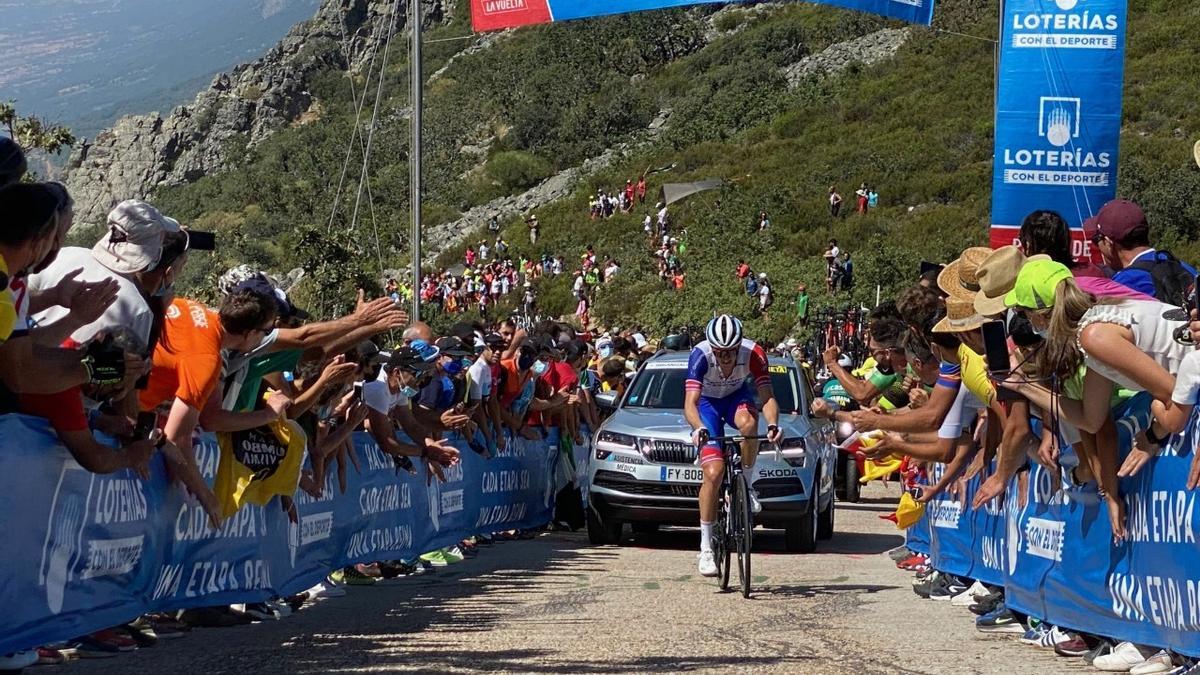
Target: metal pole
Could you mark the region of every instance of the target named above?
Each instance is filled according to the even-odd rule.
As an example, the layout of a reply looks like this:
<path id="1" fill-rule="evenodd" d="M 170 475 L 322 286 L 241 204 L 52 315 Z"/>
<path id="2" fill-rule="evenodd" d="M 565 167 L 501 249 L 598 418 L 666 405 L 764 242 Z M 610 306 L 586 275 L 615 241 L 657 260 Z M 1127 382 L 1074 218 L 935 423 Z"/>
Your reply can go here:
<path id="1" fill-rule="evenodd" d="M 421 161 L 422 147 L 422 127 L 421 116 L 422 106 L 421 43 L 422 23 L 421 0 L 408 0 L 410 11 L 409 15 L 411 47 L 410 68 L 411 106 L 410 189 L 412 272 L 412 302 L 411 321 L 420 321 L 421 255 L 421 197 L 422 175 Z"/>

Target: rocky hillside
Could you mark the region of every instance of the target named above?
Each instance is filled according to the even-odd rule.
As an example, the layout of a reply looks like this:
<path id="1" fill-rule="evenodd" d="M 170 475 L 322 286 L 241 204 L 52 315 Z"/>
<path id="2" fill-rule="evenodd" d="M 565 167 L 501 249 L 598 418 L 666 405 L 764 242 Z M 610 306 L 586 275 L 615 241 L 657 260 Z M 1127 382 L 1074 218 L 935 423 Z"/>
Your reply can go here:
<path id="1" fill-rule="evenodd" d="M 464 0 L 448 0 L 426 39 L 424 250 L 449 265 L 494 213 L 520 255 L 556 254 L 573 260 L 589 244 L 621 261 L 620 281 L 601 290 L 595 313 L 604 319 L 659 327 L 699 323 L 715 309 L 748 314 L 749 300 L 730 280 L 732 265 L 742 257 L 775 280 L 779 309 L 749 324 L 756 334 L 778 337 L 793 325 L 786 303 L 799 280 L 822 286 L 820 252 L 831 235 L 855 256 L 858 301 L 868 301 L 912 281 L 921 260 L 945 260 L 968 244 L 986 242 L 993 148 L 992 94 L 996 1 L 944 0 L 933 31 L 803 2 L 749 3 L 652 12 L 470 36 Z M 197 227 L 219 231 L 222 250 L 188 264 L 193 291 L 202 295 L 222 268 L 245 261 L 279 273 L 301 266 L 309 273 L 296 294 L 317 312 L 331 312 L 360 285 L 371 287 L 408 263 L 408 106 L 406 53 L 394 54 L 388 65 L 373 153 L 360 189 L 363 143 L 352 96 L 372 74 L 362 58 L 374 44 L 366 15 L 345 24 L 359 44 L 347 61 L 336 48 L 337 23 L 314 40 L 303 26 L 272 55 L 311 65 L 301 75 L 288 70 L 300 98 L 243 95 L 249 84 L 289 80 L 280 69 L 264 80 L 261 64 L 237 71 L 214 93 L 208 110 L 228 110 L 224 136 L 197 131 L 191 106 L 156 124 L 151 118 L 109 137 L 103 157 L 93 147 L 72 180 L 77 193 L 100 187 L 102 200 L 152 192 L 158 206 Z M 1200 130 L 1194 102 L 1200 99 L 1200 34 L 1185 29 L 1197 19 L 1195 6 L 1132 0 L 1119 191 L 1144 203 L 1164 242 L 1186 258 L 1200 252 L 1200 173 L 1190 161 L 1190 144 Z M 588 219 L 587 201 L 599 189 L 615 190 L 648 169 L 651 194 L 663 183 L 720 177 L 728 187 L 673 205 L 672 220 L 686 232 L 686 289 L 674 294 L 659 279 L 640 227 L 646 207 L 599 222 Z M 881 206 L 867 216 L 828 217 L 825 194 L 834 183 L 848 197 L 862 181 L 876 186 Z M 557 314 L 573 308 L 566 280 L 541 282 L 542 307 Z M 535 210 L 543 227 L 536 247 L 528 244 L 523 218 Z M 763 235 L 753 231 L 760 211 L 767 210 L 773 226 Z M 152 166 L 154 171 L 112 171 L 123 166 Z M 131 148 L 152 155 L 139 165 Z M 817 296 L 815 303 L 848 301 Z"/>
<path id="2" fill-rule="evenodd" d="M 177 107 L 166 116 L 156 112 L 123 118 L 113 127 L 80 144 L 69 160 L 67 182 L 78 204 L 78 221 L 83 224 L 100 223 L 113 204 L 127 198 L 144 198 L 160 185 L 186 184 L 225 167 L 233 155 L 310 114 L 315 115 L 311 78 L 330 69 L 360 71 L 383 46 L 390 28 L 400 33 L 405 27 L 405 3 L 399 3 L 399 11 L 392 16 L 393 0 L 326 0 L 312 19 L 298 25 L 262 58 L 219 75 L 190 104 Z M 430 25 L 446 20 L 441 0 L 426 0 L 425 15 Z"/>

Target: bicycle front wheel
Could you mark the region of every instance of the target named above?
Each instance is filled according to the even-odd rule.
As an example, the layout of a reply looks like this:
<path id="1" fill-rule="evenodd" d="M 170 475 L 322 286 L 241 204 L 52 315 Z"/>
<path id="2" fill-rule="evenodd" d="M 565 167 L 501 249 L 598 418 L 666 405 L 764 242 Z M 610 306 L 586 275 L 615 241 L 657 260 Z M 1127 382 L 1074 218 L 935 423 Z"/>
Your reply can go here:
<path id="1" fill-rule="evenodd" d="M 736 489 L 730 516 L 734 521 L 739 576 L 743 597 L 749 599 L 751 584 L 751 556 L 753 521 L 752 507 L 749 499 L 747 479 L 744 474 L 739 474 L 736 485 Z"/>
<path id="2" fill-rule="evenodd" d="M 729 534 L 731 521 L 724 505 L 724 498 L 720 497 L 721 503 L 719 507 L 717 519 L 714 525 L 713 540 L 714 558 L 718 568 L 718 581 L 720 590 L 726 592 L 729 588 L 729 583 L 731 572 L 731 546 L 732 540 Z"/>

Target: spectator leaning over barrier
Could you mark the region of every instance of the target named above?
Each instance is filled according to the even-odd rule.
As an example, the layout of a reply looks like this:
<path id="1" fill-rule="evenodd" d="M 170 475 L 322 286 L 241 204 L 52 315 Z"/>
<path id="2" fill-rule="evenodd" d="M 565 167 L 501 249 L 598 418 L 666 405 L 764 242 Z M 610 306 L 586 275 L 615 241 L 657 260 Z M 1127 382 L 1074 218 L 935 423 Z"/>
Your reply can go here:
<path id="1" fill-rule="evenodd" d="M 490 448 L 493 447 L 502 452 L 506 445 L 493 372 L 494 367 L 498 365 L 505 340 L 497 333 L 488 333 L 476 342 L 475 350 L 478 355 L 469 370 L 470 391 L 469 402 L 477 404 L 474 414 L 474 420 L 483 432 Z"/>
<path id="2" fill-rule="evenodd" d="M 426 465 L 429 480 L 435 475 L 444 480 L 443 469 L 459 462 L 459 452 L 444 441 L 430 437 L 418 426 L 411 431 L 405 428 L 410 437 L 418 440 L 417 444 L 401 441 L 396 436 L 392 416 L 396 411 L 409 409 L 411 400 L 420 394 L 420 387 L 432 379 L 434 364 L 432 360 L 427 361 L 418 350 L 408 347 L 401 347 L 389 355 L 381 370 L 379 379 L 363 384 L 363 399 L 369 409 L 367 416 L 369 431 L 382 452 L 395 457 L 419 457 Z"/>
<path id="3" fill-rule="evenodd" d="M 77 351 L 37 346 L 29 332 L 27 316 L 30 298 L 25 289 L 25 276 L 43 270 L 52 263 L 66 233 L 63 228 L 61 192 L 44 184 L 18 184 L 0 189 L 0 213 L 5 213 L 6 225 L 0 232 L 0 378 L 0 411 L 14 411 L 17 405 L 15 394 L 33 393 L 48 394 L 59 392 L 81 384 L 114 385 L 124 379 L 124 358 L 120 354 Z M 102 311 L 114 297 L 110 283 L 88 284 L 66 280 L 65 284 L 72 289 L 71 302 L 98 295 L 104 296 L 89 305 Z"/>
<path id="4" fill-rule="evenodd" d="M 871 322 L 868 343 L 869 352 L 876 362 L 876 368 L 867 379 L 861 379 L 839 364 L 840 349 L 836 346 L 832 346 L 823 353 L 824 363 L 831 373 L 860 405 L 867 406 L 877 397 L 892 386 L 900 377 L 907 364 L 900 343 L 900 339 L 906 328 L 904 323 L 897 319 L 887 318 Z"/>
<path id="5" fill-rule="evenodd" d="M 1068 224 L 1061 215 L 1053 211 L 1039 210 L 1031 213 L 1023 220 L 1019 235 L 1019 240 L 1024 253 L 1031 258 L 1040 254 L 1046 256 L 1068 267 L 1081 289 L 1098 297 L 1120 297 L 1145 300 L 1155 299 L 1153 295 L 1141 292 L 1110 278 L 1105 270 L 1090 262 L 1080 262 L 1073 254 L 1073 242 Z M 1084 236 L 1096 237 L 1095 217 L 1084 222 Z"/>
<path id="6" fill-rule="evenodd" d="M 35 316 L 38 338 L 54 340 L 72 348 L 109 338 L 137 359 L 127 362 L 125 383 L 118 387 L 76 387 L 51 395 L 26 394 L 21 397 L 22 412 L 48 418 L 62 440 L 83 467 L 102 474 L 122 468 L 136 468 L 145 475 L 145 462 L 154 451 L 155 444 L 143 438 L 133 438 L 137 399 L 132 386 L 141 374 L 141 359 L 149 360 L 154 323 L 163 321 L 150 308 L 144 295 L 159 294 L 160 289 L 168 289 L 175 272 L 186 257 L 186 233 L 178 229 L 178 225 L 147 205 L 133 213 L 124 208 L 113 209 L 123 227 L 141 237 L 141 242 L 107 243 L 117 226 L 92 250 L 73 247 L 64 248 L 49 268 L 29 278 L 29 289 L 34 298 L 49 296 L 51 307 Z M 66 277 L 93 283 L 111 281 L 116 293 L 116 301 L 100 314 L 63 310 L 62 305 L 70 300 L 54 297 L 64 287 L 75 286 L 58 280 Z M 84 405 L 93 411 L 95 428 L 130 442 L 119 452 L 93 438 Z M 128 277 L 118 271 L 141 265 L 158 267 L 157 271 L 136 270 Z M 172 446 L 163 451 L 175 456 L 179 451 Z"/>
<path id="7" fill-rule="evenodd" d="M 1027 263 L 1021 270 L 1014 290 L 1005 297 L 1006 304 L 1025 314 L 1036 330 L 1047 331 L 1046 346 L 1037 353 L 1036 364 L 1041 377 L 1053 377 L 1053 391 L 1040 384 L 1019 380 L 1006 384 L 1046 410 L 1058 404 L 1064 417 L 1082 431 L 1097 435 L 1097 449 L 1086 448 L 1082 460 L 1088 463 L 1106 499 L 1114 536 L 1121 539 L 1125 532 L 1125 506 L 1119 494 L 1116 439 L 1098 433 L 1112 417 L 1111 403 L 1116 387 L 1148 392 L 1160 410 L 1171 407 L 1178 369 L 1193 346 L 1178 341 L 1187 324 L 1184 310 L 1156 301 L 1098 298 L 1081 290 L 1066 267 L 1050 260 Z M 1086 366 L 1079 399 L 1062 396 L 1067 382 L 1077 377 L 1081 366 Z M 1155 424 L 1147 432 L 1148 439 L 1157 446 L 1177 429 Z"/>
<path id="8" fill-rule="evenodd" d="M 1124 199 L 1115 199 L 1102 206 L 1093 221 L 1092 241 L 1099 249 L 1105 260 L 1115 271 L 1114 280 L 1144 294 L 1152 296 L 1163 302 L 1181 307 L 1186 304 L 1188 292 L 1197 273 L 1195 268 L 1178 260 L 1169 251 L 1158 251 L 1150 245 L 1150 228 L 1144 212 L 1136 203 Z"/>

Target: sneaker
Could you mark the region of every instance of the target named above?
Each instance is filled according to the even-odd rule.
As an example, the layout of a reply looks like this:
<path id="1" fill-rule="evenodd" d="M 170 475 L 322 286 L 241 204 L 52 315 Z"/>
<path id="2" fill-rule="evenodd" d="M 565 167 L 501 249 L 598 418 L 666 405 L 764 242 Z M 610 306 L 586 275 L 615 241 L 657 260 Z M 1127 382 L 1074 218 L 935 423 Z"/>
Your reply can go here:
<path id="1" fill-rule="evenodd" d="M 1115 645 L 1107 639 L 1101 639 L 1087 652 L 1082 656 L 1082 660 L 1085 665 L 1093 665 L 1095 659 L 1112 653 L 1112 651 Z"/>
<path id="2" fill-rule="evenodd" d="M 1090 651 L 1091 647 L 1083 635 L 1075 632 L 1066 632 L 1067 639 L 1063 641 L 1054 644 L 1054 650 L 1057 655 L 1067 657 L 1082 657 Z"/>
<path id="3" fill-rule="evenodd" d="M 254 619 L 243 613 L 234 611 L 227 607 L 203 607 L 186 610 L 180 614 L 179 620 L 193 627 L 230 627 L 252 624 Z"/>
<path id="4" fill-rule="evenodd" d="M 92 633 L 81 639 L 84 640 L 105 644 L 115 647 L 118 652 L 131 652 L 137 649 L 138 643 L 132 638 L 115 628 L 111 628 Z"/>
<path id="5" fill-rule="evenodd" d="M 1001 605 L 996 612 L 979 618 L 976 622 L 977 630 L 984 633 L 1011 634 L 1023 635 L 1026 629 L 1012 612 L 1005 607 Z"/>
<path id="6" fill-rule="evenodd" d="M 342 597 L 346 595 L 347 591 L 340 586 L 330 584 L 327 582 L 321 582 L 306 591 L 311 599 L 320 599 Z"/>
<path id="7" fill-rule="evenodd" d="M 66 655 L 56 649 L 49 647 L 39 647 L 35 650 L 38 658 L 34 665 L 57 665 L 66 662 Z M 0 669 L 4 669 L 1 665 Z"/>
<path id="8" fill-rule="evenodd" d="M 119 651 L 106 646 L 86 641 L 78 640 L 71 642 L 69 651 L 73 652 L 76 658 L 83 659 L 92 659 L 113 658 L 119 655 Z"/>
<path id="9" fill-rule="evenodd" d="M 443 553 L 448 561 L 452 564 L 464 561 L 466 557 L 462 551 L 457 545 L 443 550 Z"/>
<path id="10" fill-rule="evenodd" d="M 159 640 L 167 639 L 168 640 L 183 637 L 190 628 L 187 624 L 177 621 L 171 617 L 163 614 L 149 614 L 139 617 L 127 626 L 151 633 Z"/>
<path id="11" fill-rule="evenodd" d="M 343 569 L 338 569 L 329 574 L 326 581 L 327 584 L 340 586 L 345 584 L 345 577 Z"/>
<path id="12" fill-rule="evenodd" d="M 908 570 L 912 569 L 913 566 L 926 564 L 927 557 L 921 554 L 914 554 L 896 563 L 896 565 L 899 569 Z"/>
<path id="13" fill-rule="evenodd" d="M 0 670 L 7 671 L 18 671 L 26 667 L 36 664 L 39 660 L 39 655 L 37 650 L 26 650 L 3 655 L 0 655 Z"/>
<path id="14" fill-rule="evenodd" d="M 718 575 L 719 571 L 714 558 L 713 551 L 701 551 L 698 556 L 698 568 L 701 575 L 707 577 L 714 577 Z"/>
<path id="15" fill-rule="evenodd" d="M 1058 644 L 1067 642 L 1072 639 L 1072 634 L 1055 626 L 1050 629 L 1042 639 L 1038 642 L 1037 646 L 1046 649 L 1054 649 Z"/>
<path id="16" fill-rule="evenodd" d="M 475 537 L 477 543 L 482 546 L 490 546 L 494 545 L 494 537 L 490 534 L 477 534 Z"/>
<path id="17" fill-rule="evenodd" d="M 353 570 L 361 575 L 377 579 L 382 578 L 382 573 L 376 563 L 366 564 L 360 564 L 353 565 Z"/>
<path id="18" fill-rule="evenodd" d="M 306 592 L 301 592 L 282 599 L 284 601 L 293 613 L 298 612 L 309 599 L 309 594 Z"/>
<path id="19" fill-rule="evenodd" d="M 420 558 L 421 560 L 430 564 L 435 567 L 445 567 L 449 565 L 449 561 L 446 557 L 444 552 L 440 550 L 423 554 Z"/>
<path id="20" fill-rule="evenodd" d="M 1141 663 L 1132 667 L 1129 671 L 1131 675 L 1154 675 L 1162 673 L 1168 673 L 1175 669 L 1174 658 L 1171 652 L 1164 650 L 1160 650 Z"/>
<path id="21" fill-rule="evenodd" d="M 280 619 L 289 618 L 294 612 L 290 604 L 282 598 L 276 597 L 264 603 L 265 605 L 276 612 Z"/>
<path id="22" fill-rule="evenodd" d="M 929 598 L 938 601 L 949 601 L 954 597 L 966 591 L 968 587 L 963 581 L 950 575 L 943 575 L 946 581 L 931 588 Z"/>
<path id="23" fill-rule="evenodd" d="M 1020 642 L 1038 647 L 1042 641 L 1051 631 L 1052 627 L 1043 622 L 1039 622 L 1033 623 L 1031 619 L 1031 625 L 1020 638 Z"/>
<path id="24" fill-rule="evenodd" d="M 1150 656 L 1154 655 L 1155 649 L 1125 641 L 1118 644 L 1109 654 L 1096 657 L 1091 665 L 1101 671 L 1112 672 L 1126 672 L 1135 666 L 1145 663 Z"/>
<path id="25" fill-rule="evenodd" d="M 891 559 L 896 562 L 900 561 L 915 555 L 915 553 L 905 545 L 901 545 L 886 552 L 886 555 Z"/>
<path id="26" fill-rule="evenodd" d="M 977 600 L 975 604 L 970 605 L 968 608 L 972 613 L 982 616 L 992 613 L 1003 603 L 1004 598 L 1002 593 L 985 596 Z"/>
<path id="27" fill-rule="evenodd" d="M 148 625 L 135 625 L 135 623 L 128 623 L 114 629 L 135 641 L 138 648 L 146 648 L 155 646 L 158 641 L 157 633 Z"/>
<path id="28" fill-rule="evenodd" d="M 928 599 L 935 587 L 942 583 L 943 575 L 935 572 L 923 581 L 918 583 L 914 584 L 913 589 L 914 593 L 920 597 Z"/>
<path id="29" fill-rule="evenodd" d="M 976 596 L 983 596 L 989 594 L 987 587 L 981 582 L 976 580 L 972 585 L 951 599 L 951 605 L 958 607 L 967 607 L 976 602 Z"/>

